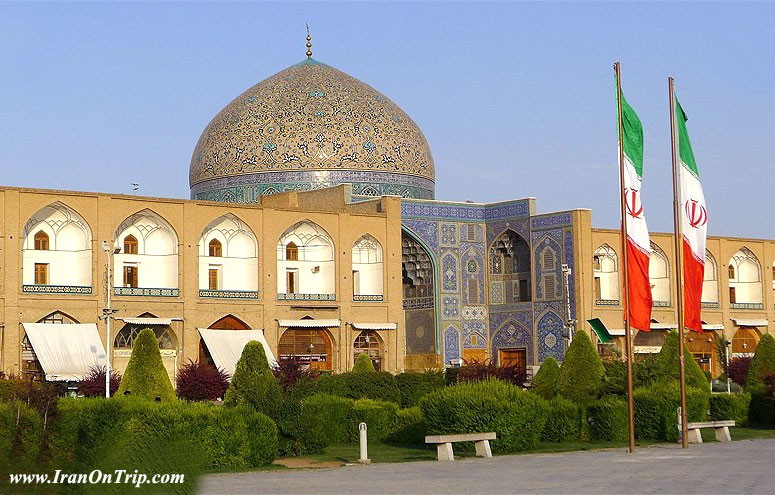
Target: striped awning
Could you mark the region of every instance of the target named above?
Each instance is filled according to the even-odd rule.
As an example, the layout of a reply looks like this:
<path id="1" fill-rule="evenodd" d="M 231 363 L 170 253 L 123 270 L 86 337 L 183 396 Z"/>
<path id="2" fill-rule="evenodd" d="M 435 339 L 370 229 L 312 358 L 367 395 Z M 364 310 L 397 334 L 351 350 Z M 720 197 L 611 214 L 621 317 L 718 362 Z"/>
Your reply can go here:
<path id="1" fill-rule="evenodd" d="M 749 319 L 735 318 L 731 318 L 735 325 L 740 326 L 764 327 L 768 327 L 768 319 Z"/>
<path id="2" fill-rule="evenodd" d="M 321 320 L 307 319 L 294 320 L 288 319 L 279 319 L 278 322 L 280 327 L 288 327 L 311 328 L 320 328 L 339 327 L 341 323 L 339 319 L 319 319 Z"/>
<path id="3" fill-rule="evenodd" d="M 159 326 L 165 326 L 169 325 L 174 321 L 182 321 L 182 318 L 169 318 L 139 317 L 135 318 L 127 317 L 125 318 L 116 318 L 116 320 L 122 321 L 125 323 L 138 325 Z"/>
<path id="4" fill-rule="evenodd" d="M 397 323 L 388 323 L 351 323 L 352 327 L 358 330 L 397 330 Z"/>

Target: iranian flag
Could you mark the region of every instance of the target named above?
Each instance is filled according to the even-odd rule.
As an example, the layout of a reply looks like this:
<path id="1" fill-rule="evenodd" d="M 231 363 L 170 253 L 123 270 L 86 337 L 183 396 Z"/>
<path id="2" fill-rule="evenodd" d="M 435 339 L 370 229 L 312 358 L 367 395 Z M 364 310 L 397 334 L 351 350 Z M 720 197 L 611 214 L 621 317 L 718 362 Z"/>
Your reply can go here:
<path id="1" fill-rule="evenodd" d="M 627 232 L 626 245 L 628 264 L 629 309 L 629 322 L 632 327 L 644 331 L 650 331 L 652 299 L 649 277 L 649 264 L 650 248 L 649 235 L 641 199 L 641 193 L 643 166 L 643 127 L 636 113 L 620 93 L 621 109 L 622 140 L 624 177 L 625 217 Z"/>
<path id="2" fill-rule="evenodd" d="M 680 177 L 680 203 L 682 210 L 682 217 L 681 227 L 683 239 L 684 310 L 684 323 L 690 330 L 702 332 L 701 317 L 701 300 L 703 284 L 708 214 L 697 167 L 686 126 L 687 117 L 676 97 L 675 105 Z"/>

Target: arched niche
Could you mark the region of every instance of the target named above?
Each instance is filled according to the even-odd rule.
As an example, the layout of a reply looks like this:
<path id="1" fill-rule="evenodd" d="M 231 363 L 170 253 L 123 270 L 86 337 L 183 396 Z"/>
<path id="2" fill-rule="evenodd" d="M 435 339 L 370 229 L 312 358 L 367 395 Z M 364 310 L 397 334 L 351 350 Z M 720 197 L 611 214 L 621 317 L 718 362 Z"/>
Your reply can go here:
<path id="1" fill-rule="evenodd" d="M 763 304 L 762 276 L 761 265 L 757 257 L 747 247 L 743 247 L 731 257 L 728 266 L 729 290 L 730 303 L 741 305 L 755 305 L 753 309 L 757 309 Z"/>
<path id="2" fill-rule="evenodd" d="M 158 288 L 178 288 L 178 238 L 174 229 L 163 217 L 148 209 L 144 209 L 123 221 L 116 230 L 114 248 L 120 251 L 114 255 L 114 283 L 115 287 L 153 289 Z M 130 252 L 125 252 L 131 245 Z"/>
<path id="3" fill-rule="evenodd" d="M 491 288 L 490 304 L 506 304 L 518 302 L 527 302 L 532 301 L 530 249 L 527 241 L 513 230 L 507 229 L 492 242 L 489 249 L 489 264 Z"/>
<path id="4" fill-rule="evenodd" d="M 383 294 L 384 275 L 383 270 L 383 252 L 381 244 L 373 237 L 369 234 L 365 234 L 354 243 L 352 250 L 352 274 L 353 294 L 355 300 L 364 299 L 372 299 L 377 297 L 381 298 Z"/>
<path id="5" fill-rule="evenodd" d="M 615 250 L 606 243 L 596 249 L 593 258 L 594 288 L 595 299 L 598 304 L 604 304 L 607 302 L 618 304 L 620 297 L 619 266 L 619 259 Z"/>
<path id="6" fill-rule="evenodd" d="M 23 286 L 39 286 L 35 288 L 24 287 L 26 292 L 45 292 L 45 286 L 76 288 L 90 288 L 83 293 L 90 293 L 92 284 L 92 233 L 88 224 L 75 210 L 58 201 L 39 209 L 25 224 L 23 232 L 22 275 Z"/>
<path id="7" fill-rule="evenodd" d="M 203 231 L 199 241 L 199 291 L 241 291 L 258 292 L 258 244 L 256 236 L 246 224 L 232 214 L 226 214 L 212 221 Z"/>
<path id="8" fill-rule="evenodd" d="M 406 355 L 432 354 L 437 352 L 436 317 L 435 301 L 436 281 L 435 266 L 430 252 L 416 239 L 406 231 L 402 229 L 402 270 L 403 304 L 405 318 L 406 338 Z"/>
<path id="9" fill-rule="evenodd" d="M 336 287 L 336 277 L 334 251 L 334 243 L 329 234 L 320 226 L 310 221 L 303 221 L 295 224 L 286 230 L 281 236 L 277 245 L 277 293 L 287 298 L 294 298 L 296 294 L 305 299 L 335 299 Z"/>
<path id="10" fill-rule="evenodd" d="M 665 306 L 669 306 L 671 300 L 670 295 L 670 271 L 668 259 L 665 253 L 659 246 L 652 242 L 651 245 L 651 251 L 649 261 L 649 278 L 651 286 L 652 299 L 655 305 Z"/>
<path id="11" fill-rule="evenodd" d="M 702 293 L 701 301 L 704 303 L 718 304 L 718 266 L 716 261 L 712 254 L 706 250 L 704 270 Z"/>

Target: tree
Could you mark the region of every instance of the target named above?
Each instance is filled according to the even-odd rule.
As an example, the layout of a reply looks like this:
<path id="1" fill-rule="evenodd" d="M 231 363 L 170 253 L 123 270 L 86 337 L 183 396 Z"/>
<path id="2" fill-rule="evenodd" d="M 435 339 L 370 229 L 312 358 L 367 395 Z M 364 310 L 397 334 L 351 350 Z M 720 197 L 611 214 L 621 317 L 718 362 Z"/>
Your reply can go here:
<path id="1" fill-rule="evenodd" d="M 117 392 L 118 396 L 127 395 L 152 400 L 172 401 L 176 398 L 171 382 L 163 363 L 159 349 L 159 344 L 152 329 L 143 329 L 134 340 L 131 356 Z"/>
<path id="2" fill-rule="evenodd" d="M 352 370 L 353 373 L 372 372 L 376 371 L 374 367 L 370 357 L 366 352 L 360 352 L 357 357 Z"/>
<path id="3" fill-rule="evenodd" d="M 236 367 L 234 375 L 225 396 L 224 402 L 226 406 L 246 405 L 273 418 L 277 418 L 277 414 L 281 406 L 282 396 L 281 389 L 270 368 L 263 345 L 257 341 L 250 341 L 245 346 Z"/>
<path id="4" fill-rule="evenodd" d="M 560 371 L 560 367 L 557 361 L 552 357 L 548 357 L 541 365 L 533 380 L 531 390 L 533 392 L 545 399 L 550 400 L 555 397 L 556 393 L 557 383 Z"/>
<path id="5" fill-rule="evenodd" d="M 656 366 L 658 373 L 658 381 L 680 380 L 679 353 L 678 345 L 679 341 L 679 336 L 677 331 L 673 330 L 667 334 L 665 340 L 656 360 Z M 686 386 L 691 387 L 695 387 L 707 390 L 709 385 L 707 378 L 704 373 L 691 354 L 685 346 L 684 349 L 684 359 Z"/>
<path id="6" fill-rule="evenodd" d="M 86 397 L 105 397 L 105 382 L 106 366 L 94 366 L 90 368 L 88 373 L 77 383 L 78 393 Z M 115 369 L 111 369 L 110 378 L 110 395 L 114 397 L 121 381 L 121 375 Z"/>
<path id="7" fill-rule="evenodd" d="M 190 360 L 187 364 L 180 368 L 176 376 L 176 391 L 178 396 L 182 399 L 192 401 L 201 401 L 222 399 L 229 385 L 228 381 L 229 377 L 223 370 L 203 363 L 196 363 Z"/>
<path id="8" fill-rule="evenodd" d="M 580 331 L 573 334 L 573 340 L 566 354 L 561 366 L 557 382 L 557 394 L 579 404 L 589 403 L 596 399 L 601 386 L 604 372 L 602 361 L 586 332 Z"/>
<path id="9" fill-rule="evenodd" d="M 754 356 L 751 361 L 749 369 L 746 378 L 745 386 L 748 390 L 764 383 L 763 380 L 765 376 L 770 374 L 775 373 L 775 338 L 766 333 L 760 340 L 756 349 Z"/>

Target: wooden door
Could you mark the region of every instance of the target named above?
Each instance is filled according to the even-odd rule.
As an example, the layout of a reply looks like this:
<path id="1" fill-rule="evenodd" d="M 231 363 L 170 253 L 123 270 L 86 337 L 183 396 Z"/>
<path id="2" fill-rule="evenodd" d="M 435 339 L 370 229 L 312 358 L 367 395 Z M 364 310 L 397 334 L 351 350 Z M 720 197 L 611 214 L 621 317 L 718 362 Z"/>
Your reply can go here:
<path id="1" fill-rule="evenodd" d="M 519 349 L 499 349 L 498 360 L 500 366 L 516 366 L 521 371 L 526 372 L 527 363 L 526 356 L 526 349 L 523 348 Z"/>

